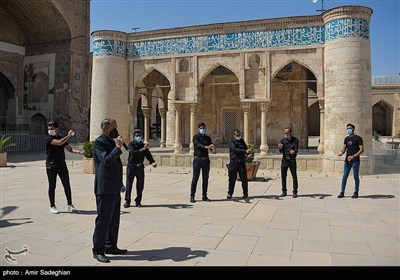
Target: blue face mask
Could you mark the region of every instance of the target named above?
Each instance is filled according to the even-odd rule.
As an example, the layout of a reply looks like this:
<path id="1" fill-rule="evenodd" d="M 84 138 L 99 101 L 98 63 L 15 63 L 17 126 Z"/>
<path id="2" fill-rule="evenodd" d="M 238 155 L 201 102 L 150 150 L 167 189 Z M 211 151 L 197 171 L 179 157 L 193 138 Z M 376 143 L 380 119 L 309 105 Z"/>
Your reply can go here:
<path id="1" fill-rule="evenodd" d="M 206 129 L 199 129 L 199 133 L 203 135 L 206 133 Z"/>
<path id="2" fill-rule="evenodd" d="M 135 141 L 140 142 L 142 141 L 142 136 L 135 136 Z"/>
<path id="3" fill-rule="evenodd" d="M 347 134 L 350 135 L 353 133 L 353 129 L 347 129 Z"/>

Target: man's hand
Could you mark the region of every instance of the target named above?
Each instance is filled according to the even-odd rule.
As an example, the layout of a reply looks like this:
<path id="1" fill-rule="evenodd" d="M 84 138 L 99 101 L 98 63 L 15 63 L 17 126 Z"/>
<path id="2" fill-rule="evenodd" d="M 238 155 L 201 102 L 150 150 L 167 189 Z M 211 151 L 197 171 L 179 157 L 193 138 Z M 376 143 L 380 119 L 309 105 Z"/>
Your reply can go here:
<path id="1" fill-rule="evenodd" d="M 157 163 L 155 161 L 153 164 L 152 162 L 152 167 L 156 168 L 157 167 Z"/>
<path id="2" fill-rule="evenodd" d="M 283 144 L 282 143 L 278 143 L 278 148 L 281 149 L 283 148 Z"/>
<path id="3" fill-rule="evenodd" d="M 68 133 L 68 137 L 73 137 L 75 134 L 76 133 L 72 130 L 69 130 Z"/>
<path id="4" fill-rule="evenodd" d="M 122 148 L 124 141 L 122 137 L 123 136 L 118 136 L 116 140 L 116 145 L 120 148 Z"/>

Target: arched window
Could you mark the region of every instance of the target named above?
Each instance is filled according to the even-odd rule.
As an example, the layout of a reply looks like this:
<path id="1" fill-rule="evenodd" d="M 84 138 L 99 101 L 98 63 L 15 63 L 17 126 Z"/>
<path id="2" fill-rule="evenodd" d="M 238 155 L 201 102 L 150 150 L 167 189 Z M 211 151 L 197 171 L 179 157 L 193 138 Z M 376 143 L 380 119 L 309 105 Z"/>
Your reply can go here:
<path id="1" fill-rule="evenodd" d="M 179 64 L 179 72 L 188 72 L 189 70 L 189 63 L 187 59 L 182 59 Z"/>

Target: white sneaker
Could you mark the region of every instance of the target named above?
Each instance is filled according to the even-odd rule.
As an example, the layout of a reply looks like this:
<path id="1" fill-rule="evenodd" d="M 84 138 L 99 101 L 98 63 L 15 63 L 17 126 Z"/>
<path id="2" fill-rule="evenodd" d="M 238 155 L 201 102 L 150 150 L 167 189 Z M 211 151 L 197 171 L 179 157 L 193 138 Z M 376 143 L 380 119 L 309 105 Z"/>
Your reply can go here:
<path id="1" fill-rule="evenodd" d="M 54 206 L 55 207 L 50 207 L 50 208 L 49 212 L 53 214 L 59 214 L 60 213 L 56 207 Z"/>
<path id="2" fill-rule="evenodd" d="M 67 206 L 67 211 L 73 213 L 78 212 L 78 211 L 72 204 Z"/>

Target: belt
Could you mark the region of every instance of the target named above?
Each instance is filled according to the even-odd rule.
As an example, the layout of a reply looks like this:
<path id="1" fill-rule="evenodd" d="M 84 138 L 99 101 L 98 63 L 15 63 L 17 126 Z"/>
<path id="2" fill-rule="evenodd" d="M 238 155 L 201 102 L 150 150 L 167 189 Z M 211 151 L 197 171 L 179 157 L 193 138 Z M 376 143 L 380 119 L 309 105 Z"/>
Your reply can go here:
<path id="1" fill-rule="evenodd" d="M 233 162 L 243 162 L 245 160 L 236 159 L 232 159 Z"/>
<path id="2" fill-rule="evenodd" d="M 194 159 L 206 160 L 210 158 L 207 157 L 200 157 L 194 156 Z"/>
<path id="3" fill-rule="evenodd" d="M 143 163 L 128 163 L 133 166 L 139 167 L 143 165 Z"/>

